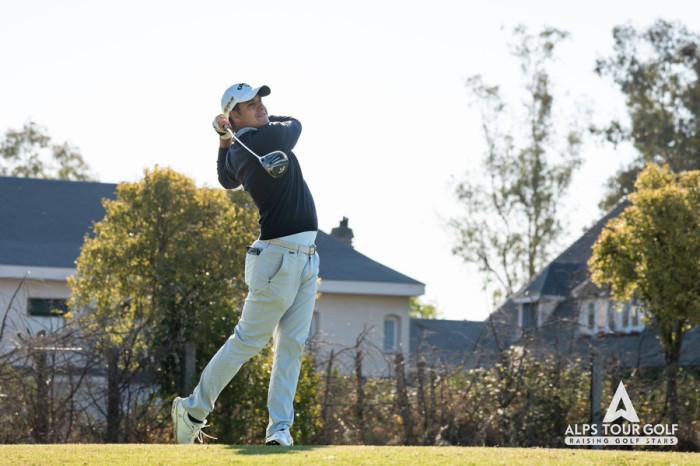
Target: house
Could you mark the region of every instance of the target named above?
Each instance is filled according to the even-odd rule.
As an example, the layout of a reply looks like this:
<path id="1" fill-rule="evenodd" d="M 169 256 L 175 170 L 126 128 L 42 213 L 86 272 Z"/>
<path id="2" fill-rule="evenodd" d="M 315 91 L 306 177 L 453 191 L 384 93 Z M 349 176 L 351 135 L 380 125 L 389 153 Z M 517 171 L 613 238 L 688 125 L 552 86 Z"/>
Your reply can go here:
<path id="1" fill-rule="evenodd" d="M 18 334 L 33 335 L 61 327 L 70 291 L 65 280 L 75 272 L 75 262 L 80 252 L 85 234 L 90 233 L 92 223 L 102 219 L 105 212 L 100 200 L 115 197 L 116 184 L 4 177 L 0 177 L 0 293 L 0 317 L 4 331 L 0 333 L 0 352 L 16 346 Z M 359 337 L 363 335 L 362 345 L 368 355 L 363 370 L 364 375 L 382 375 L 388 371 L 384 359 L 409 348 L 409 298 L 425 293 L 423 284 L 361 254 L 352 247 L 352 232 L 344 219 L 332 235 L 318 231 L 317 245 L 321 260 L 321 283 L 311 331 L 313 344 L 320 354 L 343 353 L 343 349 L 355 346 Z M 340 369 L 346 364 L 338 359 Z"/>
<path id="2" fill-rule="evenodd" d="M 483 360 L 494 357 L 500 350 L 507 348 L 528 348 L 536 354 L 557 353 L 566 357 L 588 359 L 593 352 L 600 352 L 608 361 L 627 367 L 664 366 L 664 354 L 655 330 L 646 327 L 643 320 L 644 312 L 637 302 L 615 302 L 607 291 L 595 285 L 591 280 L 587 262 L 592 254 L 592 248 L 607 222 L 621 214 L 630 202 L 623 200 L 545 267 L 489 317 L 476 351 L 484 354 Z M 697 366 L 700 362 L 700 333 L 695 329 L 686 333 L 680 362 L 682 366 Z"/>
<path id="3" fill-rule="evenodd" d="M 75 270 L 75 265 L 84 237 L 89 230 L 93 221 L 101 219 L 105 213 L 100 200 L 114 195 L 116 184 L 91 183 L 0 177 L 0 313 L 3 319 L 3 332 L 4 338 L 0 339 L 0 352 L 4 352 L 15 346 L 18 335 L 36 335 L 42 331 L 51 331 L 63 326 L 63 319 L 59 313 L 66 310 L 66 301 L 71 293 L 65 281 Z M 59 310 L 58 315 L 51 313 Z"/>
<path id="4" fill-rule="evenodd" d="M 354 371 L 354 360 L 352 355 L 359 348 L 363 353 L 363 374 L 375 376 L 387 375 L 390 363 L 398 352 L 406 352 L 410 346 L 410 320 L 408 310 L 410 297 L 422 295 L 424 291 L 424 284 L 385 266 L 361 254 L 352 247 L 352 230 L 347 227 L 348 219 L 343 219 L 339 227 L 334 229 L 330 236 L 320 231 L 316 241 L 321 257 L 319 297 L 312 325 L 313 338 L 312 343 L 322 346 L 319 356 L 323 359 L 333 350 L 335 354 L 341 353 L 336 366 L 347 371 Z"/>
<path id="5" fill-rule="evenodd" d="M 572 359 L 588 360 L 593 352 L 601 353 L 607 361 L 627 367 L 652 367 L 665 365 L 664 354 L 655 330 L 646 327 L 643 320 L 644 312 L 637 302 L 615 302 L 608 291 L 597 286 L 591 281 L 587 263 L 592 253 L 592 248 L 607 222 L 621 213 L 630 203 L 622 201 L 539 272 L 483 322 L 414 319 L 411 323 L 411 354 L 414 364 L 421 360 L 430 366 L 457 365 L 467 368 L 492 366 L 505 350 L 525 348 L 536 355 L 555 354 Z M 700 332 L 694 329 L 686 332 L 680 362 L 682 366 L 700 366 Z"/>

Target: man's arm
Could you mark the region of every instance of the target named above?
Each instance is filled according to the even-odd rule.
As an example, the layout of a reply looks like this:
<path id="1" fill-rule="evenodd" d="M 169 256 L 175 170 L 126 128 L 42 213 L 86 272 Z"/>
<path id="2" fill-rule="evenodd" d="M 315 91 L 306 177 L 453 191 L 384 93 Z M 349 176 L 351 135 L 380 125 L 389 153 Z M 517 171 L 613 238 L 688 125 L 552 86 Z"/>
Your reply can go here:
<path id="1" fill-rule="evenodd" d="M 255 136 L 257 144 L 261 144 L 256 148 L 262 153 L 268 153 L 275 150 L 290 151 L 294 148 L 301 134 L 302 126 L 298 120 L 292 117 L 282 116 L 269 116 L 270 124 L 266 125 L 259 129 L 258 134 Z"/>
<path id="2" fill-rule="evenodd" d="M 217 161 L 217 171 L 219 183 L 226 189 L 234 189 L 240 186 L 241 183 L 236 179 L 230 166 L 228 166 L 228 152 L 230 145 L 230 140 L 221 140 Z"/>
<path id="3" fill-rule="evenodd" d="M 241 183 L 236 179 L 232 169 L 228 163 L 228 152 L 231 145 L 231 137 L 226 134 L 223 130 L 223 125 L 228 124 L 227 118 L 223 115 L 218 115 L 214 120 L 212 124 L 215 131 L 220 135 L 220 142 L 217 161 L 217 173 L 219 182 L 225 189 L 234 189 L 240 186 Z"/>

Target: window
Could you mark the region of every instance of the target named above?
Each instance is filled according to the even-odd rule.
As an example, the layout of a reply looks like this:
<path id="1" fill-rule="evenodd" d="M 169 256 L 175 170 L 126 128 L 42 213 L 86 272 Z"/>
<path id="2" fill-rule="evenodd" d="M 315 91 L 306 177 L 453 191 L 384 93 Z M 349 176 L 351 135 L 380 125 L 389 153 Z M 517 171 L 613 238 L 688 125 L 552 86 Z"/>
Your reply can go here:
<path id="1" fill-rule="evenodd" d="M 643 311 L 635 301 L 620 302 L 609 299 L 605 300 L 597 299 L 591 299 L 582 301 L 581 312 L 579 316 L 580 332 L 583 337 L 594 335 L 598 337 L 603 337 L 607 334 L 625 335 L 638 333 L 644 329 L 644 324 L 641 320 L 643 315 Z"/>
<path id="2" fill-rule="evenodd" d="M 631 327 L 635 328 L 640 326 L 640 316 L 639 307 L 635 305 L 630 305 L 631 321 Z"/>
<path id="3" fill-rule="evenodd" d="M 627 303 L 623 306 L 622 313 L 622 327 L 625 331 L 630 325 L 630 307 L 629 303 Z"/>
<path id="4" fill-rule="evenodd" d="M 533 330 L 537 328 L 537 303 L 522 303 L 522 330 Z"/>
<path id="5" fill-rule="evenodd" d="M 614 331 L 618 327 L 616 324 L 616 317 L 615 306 L 613 301 L 608 301 L 607 306 L 607 327 L 609 331 Z"/>
<path id="6" fill-rule="evenodd" d="M 58 317 L 62 316 L 68 312 L 67 301 L 66 299 L 28 298 L 28 312 L 31 316 L 54 317 Z"/>
<path id="7" fill-rule="evenodd" d="M 621 314 L 621 327 L 620 329 L 622 333 L 635 333 L 644 329 L 644 325 L 641 319 L 643 312 L 637 302 L 629 302 L 624 303 Z"/>
<path id="8" fill-rule="evenodd" d="M 595 325 L 595 301 L 586 299 L 581 302 L 580 305 L 578 317 L 578 329 L 581 336 L 586 337 L 590 336 L 594 333 Z"/>
<path id="9" fill-rule="evenodd" d="M 589 302 L 588 304 L 587 323 L 588 329 L 593 330 L 594 330 L 595 326 L 596 311 L 594 302 Z"/>
<path id="10" fill-rule="evenodd" d="M 399 343 L 399 318 L 395 316 L 386 316 L 384 320 L 384 351 L 387 353 L 394 353 L 398 351 Z"/>

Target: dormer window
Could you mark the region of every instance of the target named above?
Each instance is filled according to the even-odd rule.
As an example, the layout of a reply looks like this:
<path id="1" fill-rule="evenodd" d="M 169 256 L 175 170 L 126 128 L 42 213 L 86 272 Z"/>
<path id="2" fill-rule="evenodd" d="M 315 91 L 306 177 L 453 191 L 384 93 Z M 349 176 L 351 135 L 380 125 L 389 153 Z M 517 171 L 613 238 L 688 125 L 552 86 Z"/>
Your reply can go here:
<path id="1" fill-rule="evenodd" d="M 533 331 L 537 329 L 538 325 L 538 318 L 537 314 L 538 302 L 526 302 L 521 305 L 522 313 L 522 324 L 521 326 L 523 331 Z"/>
<path id="2" fill-rule="evenodd" d="M 597 298 L 582 299 L 581 303 L 579 319 L 579 331 L 582 336 L 602 336 L 608 334 L 619 334 L 623 335 L 628 334 L 639 333 L 644 329 L 644 325 L 640 319 L 642 312 L 638 304 L 633 302 L 619 303 L 606 298 L 597 297 Z"/>

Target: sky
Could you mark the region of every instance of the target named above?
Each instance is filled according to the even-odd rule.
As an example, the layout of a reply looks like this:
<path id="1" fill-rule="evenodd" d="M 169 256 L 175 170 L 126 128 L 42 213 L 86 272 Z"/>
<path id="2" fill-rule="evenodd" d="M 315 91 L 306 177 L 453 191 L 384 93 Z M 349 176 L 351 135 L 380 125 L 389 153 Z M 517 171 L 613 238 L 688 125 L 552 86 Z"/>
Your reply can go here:
<path id="1" fill-rule="evenodd" d="M 573 2 L 538 0 L 449 1 L 377 0 L 333 1 L 139 0 L 36 0 L 29 2 L 0 0 L 0 132 L 20 128 L 30 120 L 44 126 L 54 141 L 76 145 L 100 182 L 139 181 L 147 168 L 169 167 L 194 179 L 199 186 L 218 187 L 216 172 L 217 136 L 210 127 L 224 90 L 233 83 L 268 84 L 273 92 L 264 100 L 270 114 L 295 116 L 304 127 L 295 151 L 316 201 L 320 229 L 328 233 L 346 216 L 355 236 L 353 245 L 358 252 L 427 285 L 422 301 L 436 306 L 442 319 L 481 320 L 493 309 L 478 270 L 451 254 L 456 239 L 447 222 L 462 212 L 454 194 L 456 183 L 468 175 L 477 177 L 485 147 L 478 111 L 470 106 L 464 79 L 479 73 L 485 82 L 500 86 L 506 99 L 517 108 L 522 95 L 518 63 L 507 49 L 515 26 L 522 24 L 533 34 L 548 26 L 569 32 L 570 37 L 560 45 L 552 73 L 555 98 L 560 95 L 572 114 L 579 108 L 589 107 L 593 123 L 625 116 L 623 99 L 613 83 L 592 73 L 596 59 L 612 54 L 612 28 L 623 23 L 646 29 L 658 18 L 681 22 L 692 31 L 700 33 L 700 3 L 693 0 L 630 0 Z M 588 139 L 583 148 L 584 165 L 577 171 L 562 210 L 566 227 L 562 250 L 602 215 L 598 207 L 607 178 L 635 156 L 629 147 L 614 149 Z"/>

